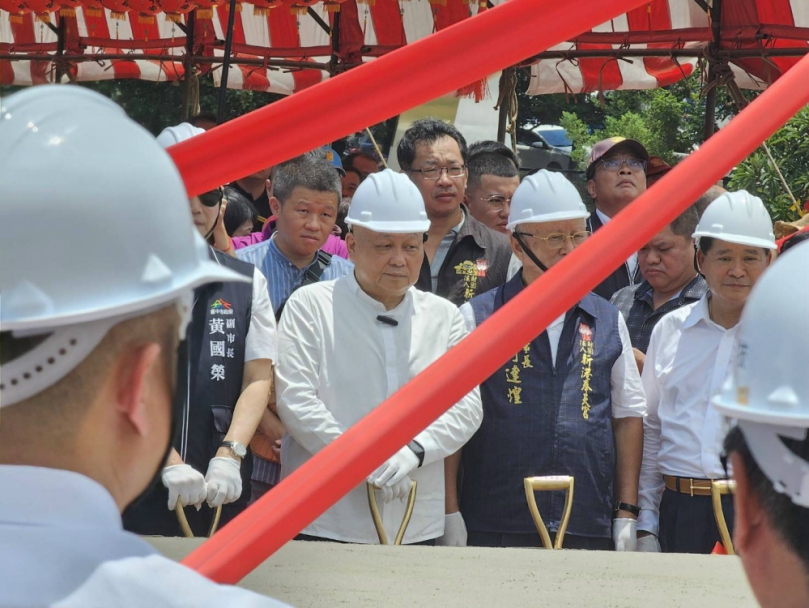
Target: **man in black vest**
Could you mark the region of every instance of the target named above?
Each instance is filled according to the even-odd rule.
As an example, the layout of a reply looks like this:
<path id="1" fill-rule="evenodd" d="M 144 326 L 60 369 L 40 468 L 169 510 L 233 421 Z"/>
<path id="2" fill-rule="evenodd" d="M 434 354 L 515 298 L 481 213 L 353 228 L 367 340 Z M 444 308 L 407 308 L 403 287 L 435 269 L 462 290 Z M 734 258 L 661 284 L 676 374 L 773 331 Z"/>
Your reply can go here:
<path id="1" fill-rule="evenodd" d="M 198 507 L 185 514 L 196 536 L 205 535 L 210 528 L 215 508 L 223 506 L 220 526 L 228 522 L 246 507 L 249 501 L 252 456 L 247 448 L 268 405 L 273 375 L 273 362 L 277 357 L 276 326 L 269 298 L 266 280 L 255 267 L 211 248 L 210 255 L 219 264 L 252 278 L 252 284 L 216 283 L 196 290 L 189 336 L 189 354 L 186 401 L 182 416 L 180 431 L 162 474 L 163 485 L 156 488 L 138 505 L 124 513 L 124 524 L 128 530 L 144 534 L 174 536 L 182 534 L 174 510 L 177 505 Z M 218 189 L 189 199 L 195 226 L 203 237 L 210 239 L 215 226 L 222 221 L 222 190 Z M 165 130 L 157 140 L 167 147 L 197 134 L 198 130 L 185 123 Z M 212 509 L 199 509 L 205 501 Z"/>
<path id="2" fill-rule="evenodd" d="M 649 155 L 644 146 L 638 141 L 619 137 L 615 137 L 597 142 L 591 151 L 586 171 L 588 182 L 588 192 L 594 200 L 596 209 L 587 220 L 587 229 L 592 233 L 596 231 L 643 193 L 646 189 L 646 171 Z M 642 280 L 636 253 L 625 262 L 592 291 L 608 300 L 620 289 L 638 283 Z"/>

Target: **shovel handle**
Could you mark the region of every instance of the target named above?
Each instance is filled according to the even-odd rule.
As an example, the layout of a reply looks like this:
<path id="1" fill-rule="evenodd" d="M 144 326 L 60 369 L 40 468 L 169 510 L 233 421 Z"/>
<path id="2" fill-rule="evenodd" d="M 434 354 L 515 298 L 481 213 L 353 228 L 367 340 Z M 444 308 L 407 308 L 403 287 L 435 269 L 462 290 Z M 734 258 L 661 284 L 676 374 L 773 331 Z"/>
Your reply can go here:
<path id="1" fill-rule="evenodd" d="M 721 498 L 722 495 L 735 494 L 736 484 L 735 480 L 713 480 L 711 486 L 711 494 L 713 507 L 715 518 L 722 542 L 728 555 L 735 555 L 731 534 L 728 528 L 724 514 Z"/>
<path id="2" fill-rule="evenodd" d="M 562 549 L 564 537 L 568 525 L 572 507 L 574 491 L 574 478 L 570 476 L 542 476 L 538 477 L 528 477 L 524 479 L 524 487 L 529 510 L 545 549 Z M 540 514 L 536 501 L 535 491 L 557 491 L 562 489 L 566 494 L 562 520 L 557 531 L 555 543 L 552 544 L 549 534 Z"/>
<path id="3" fill-rule="evenodd" d="M 178 502 L 175 508 L 175 512 L 184 536 L 188 538 L 194 538 L 195 536 L 189 524 L 182 505 Z M 211 537 L 217 530 L 221 515 L 222 507 L 218 506 L 214 514 L 214 518 L 211 525 L 208 536 Z"/>
<path id="4" fill-rule="evenodd" d="M 366 483 L 369 506 L 376 531 L 381 545 L 388 545 L 388 540 L 384 526 L 382 521 L 375 495 L 376 486 Z M 409 495 L 406 510 L 393 545 L 401 545 L 412 515 L 415 504 L 417 491 L 417 482 L 413 479 Z"/>

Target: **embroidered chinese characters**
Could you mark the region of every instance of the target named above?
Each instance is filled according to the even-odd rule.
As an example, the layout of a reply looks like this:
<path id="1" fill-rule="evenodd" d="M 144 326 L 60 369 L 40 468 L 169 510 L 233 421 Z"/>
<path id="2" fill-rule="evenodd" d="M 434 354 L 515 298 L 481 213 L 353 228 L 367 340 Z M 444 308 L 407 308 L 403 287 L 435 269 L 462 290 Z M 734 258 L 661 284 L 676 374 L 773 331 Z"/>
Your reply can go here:
<path id="1" fill-rule="evenodd" d="M 592 374 L 592 365 L 594 352 L 593 341 L 593 333 L 591 328 L 584 323 L 580 323 L 579 328 L 580 339 L 579 344 L 579 353 L 581 357 L 582 401 L 581 409 L 583 419 L 589 419 L 589 412 L 591 408 L 590 395 L 593 391 L 591 386 Z"/>
<path id="2" fill-rule="evenodd" d="M 505 371 L 506 377 L 506 383 L 515 385 L 507 388 L 507 399 L 511 404 L 519 405 L 523 403 L 521 396 L 522 390 L 520 374 L 526 369 L 533 368 L 530 358 L 530 345 L 526 345 L 520 353 L 519 351 L 506 367 Z"/>
<path id="3" fill-rule="evenodd" d="M 235 359 L 235 349 L 226 345 L 235 343 L 236 335 L 231 330 L 236 330 L 236 319 L 230 318 L 212 317 L 209 321 L 209 343 L 210 355 L 212 359 Z M 231 304 L 219 298 L 211 305 L 211 315 L 219 315 L 232 316 L 233 312 Z M 214 381 L 224 381 L 226 377 L 226 367 L 224 363 L 213 362 L 211 366 L 211 374 L 210 379 Z"/>
<path id="4" fill-rule="evenodd" d="M 486 276 L 488 269 L 488 261 L 485 259 L 479 259 L 474 262 L 467 260 L 459 264 L 454 267 L 456 274 L 463 277 L 463 298 L 467 301 L 476 295 L 477 284 L 478 278 L 482 278 Z"/>

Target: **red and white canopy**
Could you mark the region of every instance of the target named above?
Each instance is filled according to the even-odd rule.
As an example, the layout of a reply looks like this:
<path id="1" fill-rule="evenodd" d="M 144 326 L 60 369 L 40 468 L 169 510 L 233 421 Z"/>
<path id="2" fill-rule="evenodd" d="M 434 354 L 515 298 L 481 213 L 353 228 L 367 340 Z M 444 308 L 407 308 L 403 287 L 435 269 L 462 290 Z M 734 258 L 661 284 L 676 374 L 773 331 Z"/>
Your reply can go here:
<path id="1" fill-rule="evenodd" d="M 311 0 L 263 0 L 257 11 L 252 4 L 240 4 L 235 17 L 233 48 L 235 65 L 228 77 L 228 87 L 288 94 L 315 84 L 333 73 L 380 56 L 476 14 L 486 6 L 461 0 L 333 0 L 315 3 Z M 189 16 L 163 13 L 158 0 L 99 0 L 106 7 L 116 3 L 130 8 L 121 12 L 82 0 L 0 0 L 0 84 L 36 84 L 56 81 L 57 70 L 63 80 L 85 81 L 118 78 L 137 78 L 154 81 L 178 80 L 184 75 L 187 40 L 185 28 Z M 703 0 L 655 0 L 550 50 L 532 63 L 529 94 L 626 89 L 646 89 L 670 84 L 691 73 L 712 39 L 711 24 Z M 809 2 L 805 0 L 722 0 L 720 50 L 729 52 L 746 51 L 748 56 L 731 58 L 729 64 L 741 87 L 763 88 L 798 60 L 777 53 L 802 53 L 809 45 Z M 197 9 L 193 37 L 193 63 L 201 74 L 211 70 L 218 84 L 228 11 L 222 0 L 198 0 L 194 7 L 220 3 L 211 10 Z M 632 56 L 594 57 L 599 50 L 612 55 L 629 52 Z M 497 52 L 482 41 L 469 41 L 481 45 L 481 52 Z M 145 14 L 130 7 L 145 4 L 153 9 Z M 658 55 L 653 57 L 637 57 L 645 48 Z M 61 50 L 57 32 L 63 31 Z"/>

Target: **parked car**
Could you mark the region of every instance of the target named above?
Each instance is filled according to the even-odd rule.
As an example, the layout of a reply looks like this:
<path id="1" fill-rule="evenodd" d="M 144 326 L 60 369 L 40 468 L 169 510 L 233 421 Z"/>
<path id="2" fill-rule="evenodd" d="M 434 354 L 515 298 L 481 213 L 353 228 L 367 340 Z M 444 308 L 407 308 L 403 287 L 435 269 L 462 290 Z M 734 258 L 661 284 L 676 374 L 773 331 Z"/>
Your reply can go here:
<path id="1" fill-rule="evenodd" d="M 540 125 L 531 129 L 517 129 L 517 150 L 522 166 L 520 171 L 526 174 L 532 173 L 540 169 L 568 172 L 577 170 L 577 164 L 571 160 L 572 143 L 563 127 L 550 125 Z"/>

